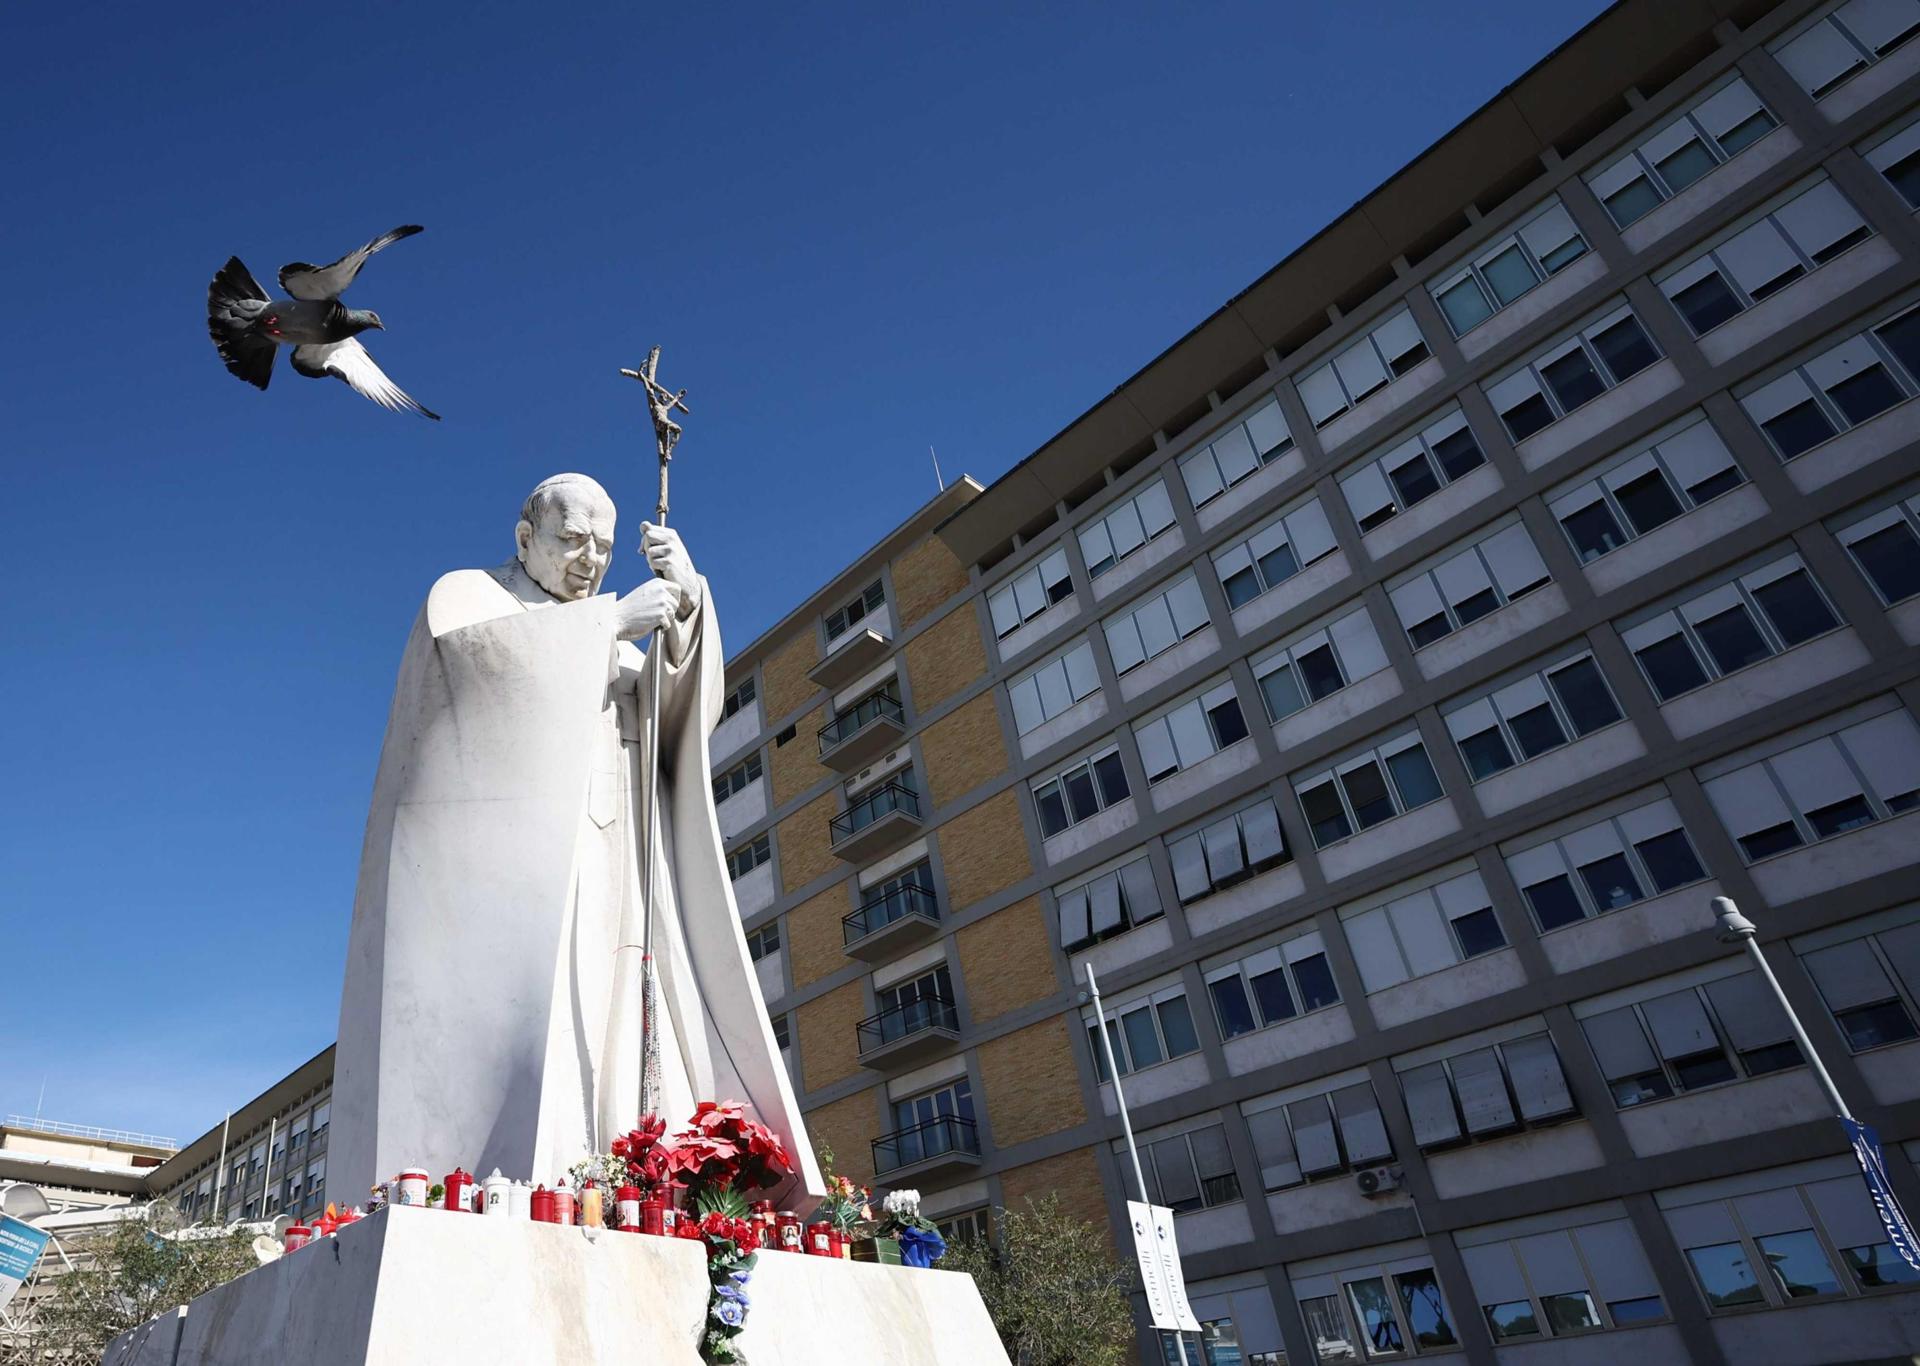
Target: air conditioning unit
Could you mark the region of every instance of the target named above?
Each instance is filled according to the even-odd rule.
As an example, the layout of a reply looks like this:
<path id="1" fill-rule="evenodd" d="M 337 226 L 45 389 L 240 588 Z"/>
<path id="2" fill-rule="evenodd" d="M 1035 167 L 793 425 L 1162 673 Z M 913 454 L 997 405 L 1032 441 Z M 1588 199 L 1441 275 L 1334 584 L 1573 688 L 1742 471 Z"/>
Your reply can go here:
<path id="1" fill-rule="evenodd" d="M 1355 1174 L 1356 1186 L 1361 1194 L 1369 1198 L 1375 1198 L 1403 1187 L 1405 1180 L 1404 1171 L 1397 1167 L 1386 1166 L 1361 1170 Z"/>

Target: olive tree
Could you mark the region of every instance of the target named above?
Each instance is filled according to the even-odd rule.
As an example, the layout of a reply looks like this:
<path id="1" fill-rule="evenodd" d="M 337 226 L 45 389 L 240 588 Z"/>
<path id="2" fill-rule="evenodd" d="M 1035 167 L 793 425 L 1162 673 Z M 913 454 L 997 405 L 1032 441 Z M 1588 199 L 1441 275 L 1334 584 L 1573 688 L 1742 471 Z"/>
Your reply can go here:
<path id="1" fill-rule="evenodd" d="M 1134 1278 L 1131 1264 L 1116 1259 L 1105 1232 L 1098 1225 L 1060 1213 L 1057 1196 L 1050 1194 L 1040 1201 L 1026 1199 L 1024 1210 L 1000 1209 L 994 1238 L 956 1242 L 939 1264 L 942 1269 L 972 1274 L 1013 1366 L 1118 1366 L 1126 1360 L 1134 1333 L 1128 1294 Z"/>

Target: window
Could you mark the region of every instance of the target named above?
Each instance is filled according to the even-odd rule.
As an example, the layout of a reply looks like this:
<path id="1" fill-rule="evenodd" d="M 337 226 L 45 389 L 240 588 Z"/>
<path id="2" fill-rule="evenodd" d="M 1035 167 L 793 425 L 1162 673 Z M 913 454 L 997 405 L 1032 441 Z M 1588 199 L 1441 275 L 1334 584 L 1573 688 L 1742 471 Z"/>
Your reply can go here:
<path id="1" fill-rule="evenodd" d="M 1506 862 L 1543 933 L 1610 912 L 1704 879 L 1706 875 L 1672 803 L 1664 798 L 1507 856 Z"/>
<path id="2" fill-rule="evenodd" d="M 1571 1335 L 1637 1324 L 1667 1315 L 1656 1281 L 1629 1219 L 1619 1218 L 1515 1237 L 1481 1241 L 1482 1235 L 1469 1231 L 1456 1235 L 1466 1268 L 1495 1344 Z"/>
<path id="3" fill-rule="evenodd" d="M 1173 987 L 1108 1010 L 1107 1029 L 1115 1061 L 1123 1075 L 1198 1051 L 1199 1046 L 1183 988 Z M 1111 1079 L 1094 1020 L 1088 1018 L 1085 1022 L 1099 1080 L 1105 1082 Z"/>
<path id="4" fill-rule="evenodd" d="M 1833 182 L 1824 177 L 1716 244 L 1706 252 L 1659 281 L 1659 285 L 1697 337 L 1703 335 L 1871 237 L 1873 231 Z"/>
<path id="5" fill-rule="evenodd" d="M 1788 1021 L 1769 988 L 1750 970 L 1581 1018 L 1581 1025 L 1619 1109 L 1706 1087 L 1800 1065 L 1802 1060 Z"/>
<path id="6" fill-rule="evenodd" d="M 1168 1205 L 1176 1213 L 1186 1213 L 1239 1201 L 1242 1197 L 1222 1124 L 1215 1123 L 1177 1134 L 1142 1139 L 1138 1147 L 1141 1166 L 1153 1203 Z M 1124 1157 L 1124 1147 L 1116 1144 L 1116 1154 Z"/>
<path id="7" fill-rule="evenodd" d="M 1383 453 L 1367 459 L 1342 478 L 1342 489 L 1363 535 L 1485 463 L 1485 456 L 1463 413 L 1455 406 L 1411 437 Z"/>
<path id="8" fill-rule="evenodd" d="M 737 881 L 756 868 L 770 861 L 771 855 L 770 833 L 763 834 L 727 854 L 727 861 L 730 878 Z"/>
<path id="9" fill-rule="evenodd" d="M 1606 207 L 1617 225 L 1623 229 L 1769 133 L 1778 121 L 1741 78 L 1735 77 L 1709 94 L 1617 160 L 1587 179 L 1592 190 Z"/>
<path id="10" fill-rule="evenodd" d="M 1920 371 L 1920 310 L 1910 310 L 1836 345 L 1738 397 L 1740 404 L 1765 434 L 1783 461 L 1793 460 L 1838 434 L 1861 424 L 1911 397 L 1917 391 L 1915 377 Z"/>
<path id="11" fill-rule="evenodd" d="M 1246 738 L 1249 734 L 1230 678 L 1151 720 L 1135 723 L 1134 730 L 1149 783 L 1156 783 Z"/>
<path id="12" fill-rule="evenodd" d="M 943 965 L 897 985 L 875 989 L 876 1015 L 858 1027 L 861 1052 L 896 1041 L 921 1030 L 933 1027 L 959 1028 L 949 968 Z"/>
<path id="13" fill-rule="evenodd" d="M 1849 1158 L 1837 1158 L 1754 1174 L 1708 1187 L 1658 1192 L 1656 1198 L 1712 1313 L 1745 1307 L 1781 1307 L 1808 1300 L 1859 1296 L 1920 1282 L 1920 1277 L 1895 1254 L 1859 1174 Z"/>
<path id="14" fill-rule="evenodd" d="M 820 752 L 823 756 L 881 718 L 889 718 L 898 725 L 905 726 L 904 710 L 893 688 L 893 680 L 889 680 L 844 710 L 835 710 L 831 719 L 817 731 Z"/>
<path id="15" fill-rule="evenodd" d="M 762 777 L 763 770 L 760 753 L 756 750 L 742 762 L 713 779 L 713 790 L 716 804 L 723 802 Z"/>
<path id="16" fill-rule="evenodd" d="M 1400 1071 L 1399 1076 L 1417 1143 L 1423 1150 L 1502 1135 L 1569 1117 L 1577 1112 L 1550 1036 L 1543 1032 L 1468 1051 Z"/>
<path id="17" fill-rule="evenodd" d="M 1032 790 L 1043 836 L 1050 837 L 1127 798 L 1131 792 L 1117 746 L 1109 746 L 1088 757 L 1075 762 L 1063 771 L 1034 784 Z"/>
<path id="18" fill-rule="evenodd" d="M 1491 907 L 1491 900 L 1477 871 L 1469 872 L 1357 913 L 1343 915 L 1342 922 L 1366 992 L 1370 994 L 1504 947 L 1507 942 Z"/>
<path id="19" fill-rule="evenodd" d="M 1388 1162 L 1394 1155 L 1371 1084 L 1362 1081 L 1332 1091 L 1289 1100 L 1276 1097 L 1247 1102 L 1242 1105 L 1265 1190 L 1271 1192 L 1348 1170 Z"/>
<path id="20" fill-rule="evenodd" d="M 1479 252 L 1467 266 L 1443 278 L 1429 289 L 1456 337 L 1460 337 L 1587 252 L 1588 246 L 1562 204 L 1553 198 L 1516 231 Z"/>
<path id="21" fill-rule="evenodd" d="M 1022 626 L 1036 619 L 1053 605 L 1071 596 L 1073 589 L 1065 550 L 1058 547 L 988 595 L 989 611 L 997 638 L 1003 640 Z"/>
<path id="22" fill-rule="evenodd" d="M 785 1050 L 791 1046 L 791 1041 L 789 1016 L 785 1014 L 770 1016 L 771 1033 L 778 1049 Z"/>
<path id="23" fill-rule="evenodd" d="M 1504 422 L 1513 441 L 1518 444 L 1658 360 L 1661 355 L 1629 307 L 1623 303 L 1487 387 L 1486 395 Z"/>
<path id="24" fill-rule="evenodd" d="M 304 1200 L 307 1208 L 313 1210 L 320 1208 L 324 1191 L 326 1165 L 323 1157 L 308 1164 L 305 1176 L 304 1187 Z"/>
<path id="25" fill-rule="evenodd" d="M 1043 663 L 1008 685 L 1017 731 L 1025 735 L 1100 690 L 1100 685 L 1090 643 L 1083 639 L 1065 652 Z"/>
<path id="26" fill-rule="evenodd" d="M 1415 650 L 1423 648 L 1491 613 L 1550 581 L 1550 575 L 1522 524 L 1514 523 L 1427 568 L 1390 590 L 1390 598 Z"/>
<path id="27" fill-rule="evenodd" d="M 882 583 L 876 580 L 852 600 L 827 616 L 825 620 L 826 638 L 830 642 L 838 638 L 870 614 L 879 610 L 885 601 Z"/>
<path id="28" fill-rule="evenodd" d="M 310 1131 L 313 1142 L 317 1143 L 327 1134 L 330 1124 L 330 1101 L 319 1104 L 313 1111 Z"/>
<path id="29" fill-rule="evenodd" d="M 1841 626 L 1841 621 L 1797 554 L 1790 554 L 1722 584 L 1620 631 L 1660 701 L 1670 701 L 1711 681 L 1768 658 Z"/>
<path id="30" fill-rule="evenodd" d="M 1920 120 L 1914 120 L 1864 153 L 1866 161 L 1884 176 L 1910 208 L 1920 209 Z"/>
<path id="31" fill-rule="evenodd" d="M 944 1240 L 950 1245 L 965 1242 L 983 1242 L 990 1237 L 989 1213 L 986 1206 L 947 1216 L 938 1220 L 936 1225 Z"/>
<path id="32" fill-rule="evenodd" d="M 1297 379 L 1296 388 L 1316 428 L 1321 428 L 1413 369 L 1430 354 L 1410 312 L 1403 307 L 1316 369 Z"/>
<path id="33" fill-rule="evenodd" d="M 1236 609 L 1299 573 L 1303 567 L 1336 550 L 1334 537 L 1317 497 L 1268 521 L 1247 539 L 1213 555 L 1213 561 L 1231 609 Z"/>
<path id="34" fill-rule="evenodd" d="M 1079 885 L 1056 894 L 1063 947 L 1069 952 L 1118 935 L 1163 916 L 1164 911 L 1149 859 L 1143 856 L 1113 870 L 1099 875 Z"/>
<path id="35" fill-rule="evenodd" d="M 1177 894 L 1184 905 L 1291 861 L 1272 799 L 1263 797 L 1251 805 L 1168 842 Z"/>
<path id="36" fill-rule="evenodd" d="M 1590 562 L 1744 483 L 1745 477 L 1713 427 L 1702 417 L 1675 433 L 1612 463 L 1604 472 L 1550 501 L 1550 507 L 1582 563 Z"/>
<path id="37" fill-rule="evenodd" d="M 1194 507 L 1204 506 L 1295 446 L 1277 400 L 1271 397 L 1244 420 L 1233 425 L 1208 444 L 1181 458 L 1178 466 Z"/>
<path id="38" fill-rule="evenodd" d="M 1303 934 L 1206 973 L 1207 986 L 1223 1039 L 1228 1039 L 1339 1004 L 1341 999 L 1318 931 Z"/>
<path id="39" fill-rule="evenodd" d="M 1920 728 L 1904 709 L 1893 709 L 1704 782 L 1705 792 L 1749 863 L 1848 831 L 1920 807 Z"/>
<path id="40" fill-rule="evenodd" d="M 1459 1342 L 1433 1270 L 1429 1266 L 1390 1271 L 1382 1267 L 1343 1270 L 1336 1276 L 1316 1276 L 1295 1281 L 1303 1317 L 1321 1363 L 1343 1363 L 1458 1349 Z"/>
<path id="41" fill-rule="evenodd" d="M 304 1146 L 309 1129 L 310 1121 L 310 1114 L 303 1114 L 293 1122 L 288 1142 L 289 1152 L 296 1152 Z"/>
<path id="42" fill-rule="evenodd" d="M 1269 720 L 1275 723 L 1388 666 L 1387 659 L 1367 610 L 1362 606 L 1326 626 L 1253 660 L 1252 667 Z"/>
<path id="43" fill-rule="evenodd" d="M 851 943 L 898 921 L 909 914 L 918 914 L 931 921 L 938 918 L 938 905 L 929 862 L 922 860 L 861 890 L 861 902 L 855 912 L 842 919 L 845 942 Z"/>
<path id="44" fill-rule="evenodd" d="M 1196 577 L 1189 571 L 1166 589 L 1144 600 L 1121 615 L 1105 623 L 1104 628 L 1116 674 L 1124 675 L 1206 628 L 1210 619 Z"/>
<path id="45" fill-rule="evenodd" d="M 1416 731 L 1410 731 L 1344 761 L 1331 770 L 1294 783 L 1317 848 L 1322 848 L 1443 796 L 1443 790 Z"/>
<path id="46" fill-rule="evenodd" d="M 1590 652 L 1582 654 L 1531 674 L 1445 714 L 1445 721 L 1475 783 L 1547 753 L 1621 720 L 1622 714 Z"/>
<path id="47" fill-rule="evenodd" d="M 963 1077 L 935 1091 L 892 1102 L 894 1131 L 875 1142 L 874 1149 L 876 1170 L 884 1173 L 950 1152 L 979 1152 L 970 1080 Z"/>
<path id="48" fill-rule="evenodd" d="M 1822 947 L 1799 949 L 1800 956 L 1854 1053 L 1916 1037 L 1920 1016 L 1920 927 L 1909 915 L 1908 921 Z"/>
<path id="49" fill-rule="evenodd" d="M 777 920 L 746 936 L 750 958 L 757 962 L 768 955 L 779 951 L 781 944 L 779 925 Z"/>
<path id="50" fill-rule="evenodd" d="M 1920 592 L 1920 496 L 1911 497 L 1840 530 L 1837 536 L 1884 604 L 1891 606 Z"/>
<path id="51" fill-rule="evenodd" d="M 1770 44 L 1768 49 L 1810 96 L 1817 101 L 1906 42 L 1920 30 L 1920 4 L 1912 0 L 1847 0 L 1830 8 L 1820 19 L 1788 38 Z"/>
<path id="52" fill-rule="evenodd" d="M 722 720 L 730 718 L 743 709 L 753 704 L 757 696 L 756 679 L 751 674 L 726 695 L 722 705 Z"/>
<path id="53" fill-rule="evenodd" d="M 1155 480 L 1105 513 L 1093 519 L 1079 531 L 1079 540 L 1090 578 L 1097 579 L 1152 540 L 1174 528 L 1175 522 L 1171 503 L 1164 482 Z"/>

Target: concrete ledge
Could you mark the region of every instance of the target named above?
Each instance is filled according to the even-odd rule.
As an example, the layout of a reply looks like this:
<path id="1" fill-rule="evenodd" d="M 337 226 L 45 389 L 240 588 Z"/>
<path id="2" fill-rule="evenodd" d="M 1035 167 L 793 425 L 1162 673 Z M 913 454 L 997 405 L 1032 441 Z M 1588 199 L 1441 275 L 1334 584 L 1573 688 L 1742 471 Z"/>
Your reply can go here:
<path id="1" fill-rule="evenodd" d="M 102 1366 L 223 1366 L 270 1361 L 292 1366 L 512 1361 L 518 1366 L 571 1366 L 601 1362 L 696 1363 L 708 1292 L 703 1248 L 694 1242 L 604 1231 L 591 1241 L 582 1229 L 399 1207 L 350 1226 L 339 1235 L 241 1277 L 114 1341 Z M 951 1273 L 768 1252 L 761 1257 L 748 1289 L 753 1308 L 738 1345 L 754 1366 L 812 1366 L 816 1363 L 962 1363 L 966 1366 L 1000 1366 L 1007 1360 L 971 1279 Z"/>

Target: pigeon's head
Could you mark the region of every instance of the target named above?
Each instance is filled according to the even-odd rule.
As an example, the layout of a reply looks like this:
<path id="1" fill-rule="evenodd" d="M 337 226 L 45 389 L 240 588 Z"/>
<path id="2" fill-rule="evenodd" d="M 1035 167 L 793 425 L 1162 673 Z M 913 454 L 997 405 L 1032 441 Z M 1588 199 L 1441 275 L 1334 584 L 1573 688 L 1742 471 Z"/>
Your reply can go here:
<path id="1" fill-rule="evenodd" d="M 526 500 L 515 532 L 518 557 L 529 576 L 552 597 L 563 602 L 584 599 L 596 594 L 612 557 L 616 507 L 600 483 L 582 474 L 560 474 L 540 482 Z"/>
<path id="2" fill-rule="evenodd" d="M 384 330 L 384 326 L 377 313 L 371 310 L 359 309 L 349 309 L 344 312 L 352 334 L 368 330 Z"/>

